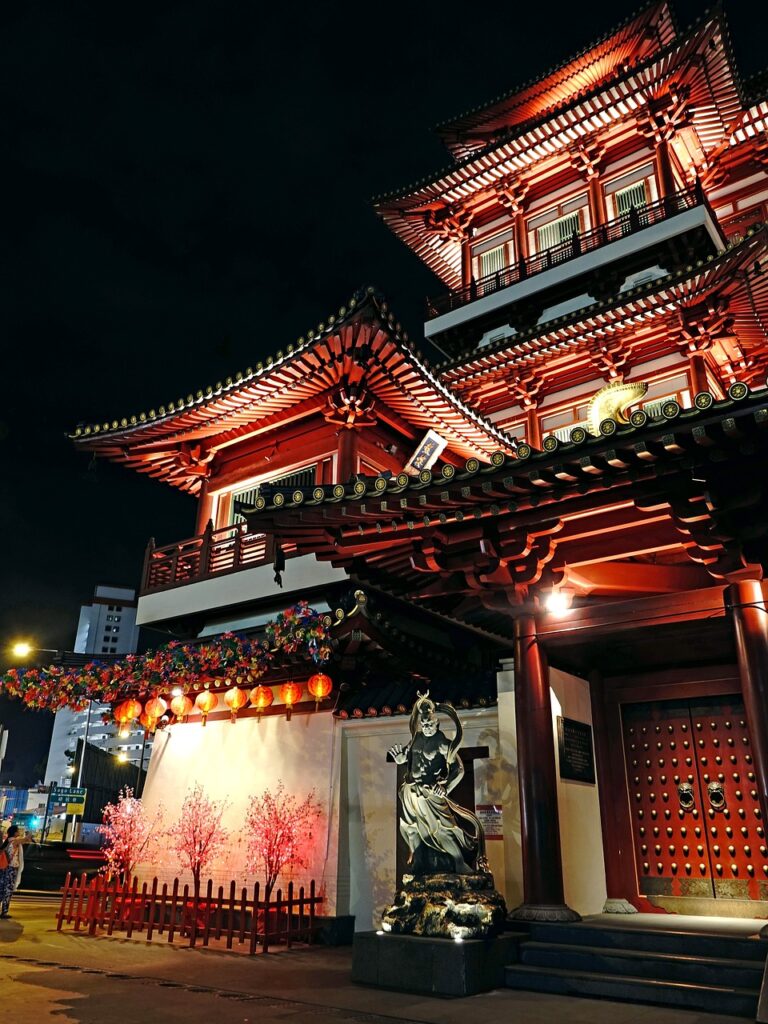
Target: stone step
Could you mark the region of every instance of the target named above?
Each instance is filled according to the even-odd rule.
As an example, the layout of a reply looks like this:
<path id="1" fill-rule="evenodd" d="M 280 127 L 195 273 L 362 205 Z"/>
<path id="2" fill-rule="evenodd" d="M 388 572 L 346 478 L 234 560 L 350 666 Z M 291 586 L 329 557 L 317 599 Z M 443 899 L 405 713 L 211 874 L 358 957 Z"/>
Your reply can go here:
<path id="1" fill-rule="evenodd" d="M 768 950 L 768 943 L 757 938 L 745 938 L 727 934 L 661 929 L 647 929 L 605 925 L 596 925 L 585 922 L 563 924 L 533 923 L 529 926 L 529 938 L 536 942 L 639 950 L 663 953 L 676 953 L 685 955 L 757 961 L 764 964 Z"/>
<path id="2" fill-rule="evenodd" d="M 639 1003 L 685 1008 L 755 1018 L 758 998 L 754 991 L 725 986 L 705 985 L 693 985 L 688 983 L 649 979 L 587 971 L 563 970 L 517 964 L 506 968 L 505 983 L 508 988 L 565 995 L 576 995 Z"/>
<path id="3" fill-rule="evenodd" d="M 692 984 L 724 986 L 749 990 L 758 993 L 762 982 L 763 966 L 759 961 L 694 956 L 675 953 L 662 953 L 631 949 L 620 949 L 524 941 L 519 948 L 519 960 L 523 965 L 564 970 L 574 970 L 639 978 L 687 982 Z"/>

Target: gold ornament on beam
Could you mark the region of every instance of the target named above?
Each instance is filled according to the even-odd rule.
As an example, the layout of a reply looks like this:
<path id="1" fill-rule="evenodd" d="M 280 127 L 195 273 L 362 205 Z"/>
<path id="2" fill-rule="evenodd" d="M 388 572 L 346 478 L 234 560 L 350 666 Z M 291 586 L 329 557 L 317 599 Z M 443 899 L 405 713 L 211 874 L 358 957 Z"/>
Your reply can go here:
<path id="1" fill-rule="evenodd" d="M 644 382 L 637 382 L 627 383 L 620 381 L 613 381 L 601 388 L 591 399 L 588 408 L 588 426 L 591 433 L 598 437 L 601 433 L 600 423 L 608 419 L 613 420 L 621 425 L 626 425 L 630 422 L 627 413 L 629 407 L 641 399 L 647 393 L 648 385 Z"/>

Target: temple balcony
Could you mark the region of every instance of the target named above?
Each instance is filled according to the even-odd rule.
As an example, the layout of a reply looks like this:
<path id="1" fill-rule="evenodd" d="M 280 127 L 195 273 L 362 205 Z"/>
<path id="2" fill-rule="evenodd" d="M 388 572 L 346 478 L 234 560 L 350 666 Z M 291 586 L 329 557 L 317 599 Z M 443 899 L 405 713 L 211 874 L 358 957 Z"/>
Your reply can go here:
<path id="1" fill-rule="evenodd" d="M 325 562 L 318 562 L 313 555 L 297 555 L 295 546 L 283 544 L 279 553 L 272 535 L 250 532 L 245 522 L 216 529 L 210 528 L 200 535 L 158 548 L 150 541 L 146 553 L 138 601 L 137 624 L 145 626 L 178 621 L 210 621 L 211 614 L 251 606 L 260 601 L 278 597 L 287 607 L 310 589 L 346 579 L 346 573 Z M 276 566 L 285 563 L 280 573 L 281 583 L 276 580 Z"/>
<path id="2" fill-rule="evenodd" d="M 580 293 L 611 289 L 619 292 L 633 276 L 660 264 L 668 272 L 674 265 L 724 249 L 727 244 L 701 188 L 695 187 L 631 210 L 616 219 L 587 231 L 574 233 L 572 237 L 459 289 L 428 300 L 425 336 L 439 346 L 476 345 L 489 331 L 513 325 L 519 316 L 547 319 L 548 310 Z"/>

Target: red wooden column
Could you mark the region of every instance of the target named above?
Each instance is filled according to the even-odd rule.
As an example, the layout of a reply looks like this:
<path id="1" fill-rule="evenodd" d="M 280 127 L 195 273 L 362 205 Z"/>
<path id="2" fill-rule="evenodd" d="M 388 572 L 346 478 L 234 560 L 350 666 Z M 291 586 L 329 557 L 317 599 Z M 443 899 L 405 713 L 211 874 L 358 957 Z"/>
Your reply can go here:
<path id="1" fill-rule="evenodd" d="M 655 161 L 660 196 L 662 199 L 674 194 L 676 187 L 669 147 L 669 142 L 667 138 L 663 138 L 657 142 L 656 146 Z"/>
<path id="2" fill-rule="evenodd" d="M 515 620 L 515 701 L 518 771 L 520 796 L 522 853 L 524 881 L 524 903 L 509 914 L 512 919 L 542 921 L 580 921 L 580 916 L 565 905 L 562 872 L 557 795 L 556 770 L 548 670 L 537 636 L 535 618 L 529 614 Z"/>
<path id="3" fill-rule="evenodd" d="M 733 583 L 725 592 L 726 607 L 731 607 L 735 626 L 737 658 L 747 722 L 753 754 L 755 775 L 761 812 L 764 820 L 768 820 L 768 608 L 762 584 L 755 579 Z"/>
<path id="4" fill-rule="evenodd" d="M 337 481 L 344 484 L 358 473 L 358 431 L 353 427 L 342 427 L 338 434 L 337 469 Z"/>
<path id="5" fill-rule="evenodd" d="M 629 895 L 636 892 L 637 887 L 632 848 L 632 833 L 626 801 L 616 800 L 614 794 L 624 792 L 625 776 L 621 742 L 622 728 L 618 704 L 613 704 L 610 710 L 606 705 L 604 684 L 600 672 L 594 671 L 589 674 L 590 696 L 599 786 L 598 791 L 602 830 L 606 883 L 606 900 L 603 913 L 631 914 L 639 912 L 629 899 Z"/>

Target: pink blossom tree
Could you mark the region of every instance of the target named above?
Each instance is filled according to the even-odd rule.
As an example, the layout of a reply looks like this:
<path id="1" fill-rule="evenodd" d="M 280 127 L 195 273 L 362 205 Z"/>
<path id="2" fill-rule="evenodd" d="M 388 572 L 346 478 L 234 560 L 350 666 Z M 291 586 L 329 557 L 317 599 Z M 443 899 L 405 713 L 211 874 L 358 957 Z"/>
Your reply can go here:
<path id="1" fill-rule="evenodd" d="M 220 823 L 228 802 L 211 800 L 207 797 L 201 785 L 197 783 L 187 794 L 179 818 L 166 833 L 171 851 L 176 854 L 182 868 L 189 870 L 193 878 L 195 896 L 199 895 L 202 872 L 213 862 L 225 846 L 229 838 L 229 831 Z"/>
<path id="2" fill-rule="evenodd" d="M 121 789 L 117 803 L 108 803 L 103 810 L 103 823 L 97 828 L 103 839 L 103 848 L 106 858 L 106 870 L 110 876 L 117 874 L 124 880 L 130 880 L 139 861 L 151 861 L 156 854 L 162 832 L 160 827 L 163 813 L 160 807 L 151 818 L 148 814 L 142 801 L 134 796 L 132 787 Z"/>
<path id="3" fill-rule="evenodd" d="M 273 794 L 269 789 L 260 795 L 251 798 L 246 817 L 246 867 L 252 873 L 263 872 L 265 879 L 265 899 L 268 899 L 283 868 L 290 865 L 303 867 L 307 865 L 307 857 L 313 834 L 313 827 L 321 814 L 321 809 L 314 796 L 314 791 L 310 791 L 301 803 L 295 796 L 286 793 L 281 780 Z"/>

